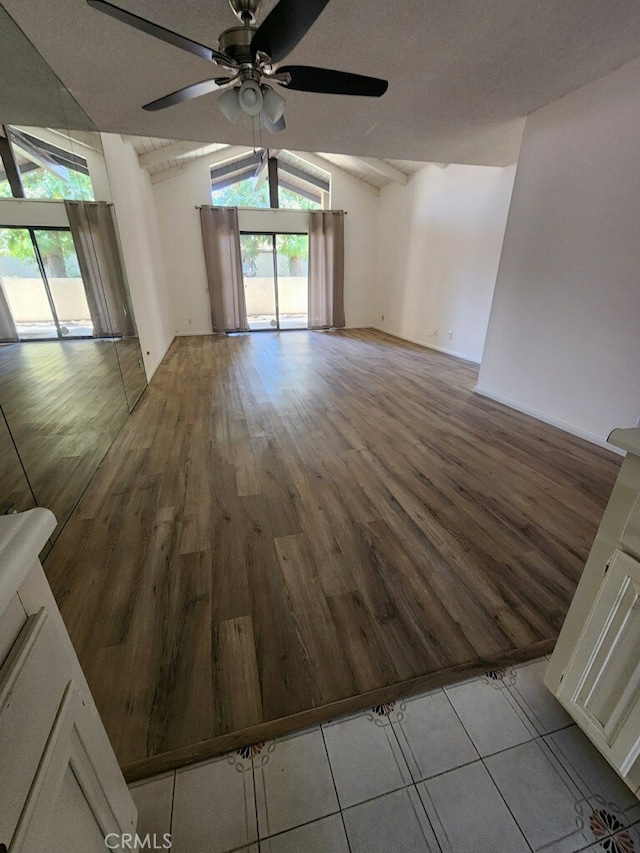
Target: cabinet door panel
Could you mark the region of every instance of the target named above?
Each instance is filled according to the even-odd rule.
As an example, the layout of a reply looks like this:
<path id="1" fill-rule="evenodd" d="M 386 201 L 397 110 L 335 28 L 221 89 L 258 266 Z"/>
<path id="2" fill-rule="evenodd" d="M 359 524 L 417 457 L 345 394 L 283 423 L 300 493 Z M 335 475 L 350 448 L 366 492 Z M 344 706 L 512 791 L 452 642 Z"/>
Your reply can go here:
<path id="1" fill-rule="evenodd" d="M 13 832 L 36 773 L 39 761 L 54 722 L 68 679 L 58 637 L 46 611 L 42 610 L 26 621 L 0 673 L 0 752 L 3 772 L 0 781 L 0 792 L 2 804 L 0 811 L 0 842 L 7 843 Z"/>
<path id="2" fill-rule="evenodd" d="M 625 576 L 619 589 L 606 625 L 601 632 L 599 644 L 585 674 L 576 702 L 581 707 L 591 716 L 595 724 L 601 726 L 603 735 L 608 743 L 612 743 L 629 714 L 633 701 L 637 697 L 640 684 L 640 661 L 634 664 L 640 644 L 640 588 L 631 578 Z M 613 575 L 610 586 L 617 586 L 618 578 Z"/>
<path id="3" fill-rule="evenodd" d="M 638 495 L 635 500 L 627 518 L 620 538 L 620 541 L 626 550 L 640 557 L 640 495 Z"/>
<path id="4" fill-rule="evenodd" d="M 72 680 L 67 687 L 35 778 L 10 847 L 11 853 L 41 853 L 45 850 L 63 850 L 71 853 L 105 853 L 105 837 L 113 832 L 115 839 L 131 828 L 120 826 L 100 781 L 99 768 L 93 767 L 90 747 L 93 721 Z"/>
<path id="5" fill-rule="evenodd" d="M 560 687 L 558 697 L 604 753 L 619 767 L 624 764 L 628 768 L 637 755 L 636 745 L 637 720 L 640 713 L 640 661 L 638 653 L 640 646 L 640 562 L 620 551 L 616 551 L 609 564 L 609 568 Z"/>

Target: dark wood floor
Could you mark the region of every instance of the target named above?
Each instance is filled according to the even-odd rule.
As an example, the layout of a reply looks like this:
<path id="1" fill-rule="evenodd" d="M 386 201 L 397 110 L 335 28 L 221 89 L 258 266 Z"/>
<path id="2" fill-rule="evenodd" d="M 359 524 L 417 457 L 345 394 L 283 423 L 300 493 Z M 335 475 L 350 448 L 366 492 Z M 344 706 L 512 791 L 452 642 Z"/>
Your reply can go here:
<path id="1" fill-rule="evenodd" d="M 118 756 L 130 780 L 448 680 L 465 673 L 541 654 L 554 644 L 618 470 L 619 457 L 472 393 L 478 371 L 474 365 L 370 331 L 178 338 L 110 450 L 44 565 Z"/>

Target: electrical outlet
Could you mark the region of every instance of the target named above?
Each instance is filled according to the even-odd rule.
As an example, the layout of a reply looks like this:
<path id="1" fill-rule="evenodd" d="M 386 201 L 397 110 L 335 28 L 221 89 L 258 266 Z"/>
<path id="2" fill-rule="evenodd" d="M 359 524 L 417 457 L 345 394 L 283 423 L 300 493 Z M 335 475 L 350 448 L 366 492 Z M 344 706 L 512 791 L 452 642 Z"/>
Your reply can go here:
<path id="1" fill-rule="evenodd" d="M 383 313 L 381 316 L 381 320 L 384 321 L 385 317 Z"/>
<path id="2" fill-rule="evenodd" d="M 448 335 L 448 339 L 451 340 L 452 340 L 453 336 L 453 334 L 452 330 L 449 330 Z"/>
<path id="3" fill-rule="evenodd" d="M 190 318 L 188 318 L 188 324 L 191 325 L 192 325 L 192 319 Z"/>

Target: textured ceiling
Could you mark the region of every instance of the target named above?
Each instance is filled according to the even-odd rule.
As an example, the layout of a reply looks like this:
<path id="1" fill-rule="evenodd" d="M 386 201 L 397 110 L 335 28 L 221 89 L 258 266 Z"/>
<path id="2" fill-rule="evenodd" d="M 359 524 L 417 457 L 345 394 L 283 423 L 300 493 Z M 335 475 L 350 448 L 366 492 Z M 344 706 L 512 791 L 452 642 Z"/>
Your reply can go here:
<path id="1" fill-rule="evenodd" d="M 371 0 L 367 4 L 333 0 L 286 62 L 326 66 L 389 78 L 389 92 L 381 100 L 287 92 L 287 131 L 262 141 L 290 149 L 320 151 L 398 159 L 503 165 L 516 159 L 523 115 L 640 56 L 640 4 L 635 0 L 435 0 L 419 3 L 415 0 Z M 89 8 L 83 0 L 2 0 L 6 8 L 100 130 L 137 135 L 252 145 L 251 132 L 227 122 L 218 110 L 214 94 L 158 113 L 144 113 L 140 105 L 190 83 L 213 75 L 208 63 L 127 27 Z M 215 48 L 218 33 L 236 22 L 224 0 L 117 0 L 125 8 Z M 30 114 L 12 118 L 20 105 L 11 100 L 13 89 L 3 89 L 0 102 L 5 121 L 48 125 L 36 111 L 47 109 L 46 101 L 35 105 L 33 94 L 28 97 Z M 265 0 L 265 13 L 274 3 Z"/>

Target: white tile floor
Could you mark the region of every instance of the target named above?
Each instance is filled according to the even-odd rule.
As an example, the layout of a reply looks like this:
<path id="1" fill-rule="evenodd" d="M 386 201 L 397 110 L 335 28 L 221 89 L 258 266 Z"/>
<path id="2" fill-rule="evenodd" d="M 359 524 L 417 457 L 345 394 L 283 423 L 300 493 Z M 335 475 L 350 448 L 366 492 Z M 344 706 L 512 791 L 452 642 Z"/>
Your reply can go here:
<path id="1" fill-rule="evenodd" d="M 542 685 L 545 659 L 507 670 L 502 670 L 417 697 L 374 709 L 132 786 L 131 791 L 139 810 L 138 835 L 171 833 L 174 853 L 470 853 L 587 853 L 640 853 L 640 804 Z"/>

